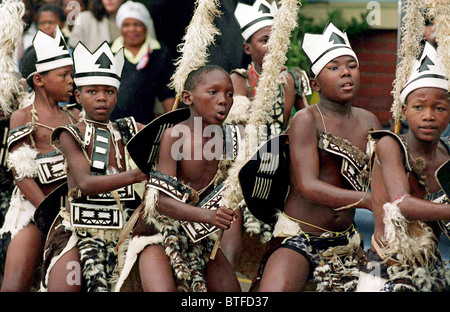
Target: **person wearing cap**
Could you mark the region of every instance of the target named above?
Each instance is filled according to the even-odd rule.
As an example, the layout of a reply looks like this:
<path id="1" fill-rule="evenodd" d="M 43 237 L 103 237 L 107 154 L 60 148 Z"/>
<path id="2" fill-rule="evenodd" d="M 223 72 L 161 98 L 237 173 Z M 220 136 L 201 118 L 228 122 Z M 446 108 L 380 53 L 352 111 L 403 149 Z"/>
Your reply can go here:
<path id="1" fill-rule="evenodd" d="M 320 94 L 320 102 L 299 111 L 294 116 L 289 132 L 290 158 L 290 191 L 286 200 L 283 212 L 279 212 L 267 254 L 264 258 L 259 273 L 261 277 L 259 291 L 303 291 L 309 280 L 314 280 L 317 291 L 352 291 L 356 289 L 359 274 L 358 265 L 359 258 L 364 254 L 359 233 L 354 226 L 355 208 L 371 208 L 371 198 L 368 192 L 370 155 L 366 152 L 368 129 L 381 129 L 381 125 L 375 115 L 361 108 L 352 107 L 360 82 L 358 59 L 351 47 L 346 34 L 329 22 L 322 34 L 305 34 L 302 43 L 302 47 L 310 61 L 312 77 L 310 81 L 312 89 Z"/>
<path id="2" fill-rule="evenodd" d="M 57 26 L 53 37 L 39 30 L 33 40 L 33 48 L 24 58 L 21 71 L 28 84 L 34 91 L 34 100 L 31 105 L 17 110 L 11 115 L 7 146 L 9 151 L 8 165 L 12 170 L 16 186 L 11 199 L 10 207 L 6 216 L 4 225 L 0 231 L 2 245 L 7 246 L 10 239 L 5 265 L 5 272 L 1 291 L 30 291 L 35 284 L 35 275 L 42 256 L 42 249 L 44 238 L 34 222 L 34 213 L 36 209 L 46 196 L 65 181 L 66 175 L 64 168 L 64 157 L 59 151 L 50 145 L 49 138 L 53 129 L 64 124 L 75 123 L 79 118 L 79 110 L 69 107 L 59 107 L 57 103 L 67 101 L 73 92 L 73 80 L 71 76 L 73 63 L 59 27 Z"/>
<path id="3" fill-rule="evenodd" d="M 111 280 L 117 261 L 117 256 L 113 250 L 116 245 L 122 228 L 126 219 L 139 204 L 141 200 L 135 195 L 133 184 L 147 180 L 147 176 L 138 169 L 132 169 L 125 147 L 127 143 L 138 131 L 138 125 L 131 116 L 112 122 L 109 116 L 116 102 L 124 59 L 122 48 L 115 56 L 106 41 L 92 53 L 80 42 L 74 49 L 74 81 L 77 87 L 75 94 L 78 103 L 83 106 L 85 113 L 84 119 L 76 124 L 61 126 L 53 131 L 51 137 L 52 144 L 61 146 L 62 153 L 66 156 L 68 200 L 56 217 L 48 233 L 44 251 L 44 258 L 41 281 L 41 291 L 73 291 L 106 292 L 111 290 Z M 78 263 L 80 270 L 69 282 L 67 269 L 71 264 Z"/>
<path id="4" fill-rule="evenodd" d="M 244 54 L 250 56 L 251 62 L 246 69 L 242 68 L 231 70 L 231 76 L 235 92 L 233 107 L 226 122 L 234 124 L 245 124 L 250 115 L 252 103 L 255 97 L 256 90 L 263 67 L 263 60 L 268 51 L 267 45 L 271 32 L 274 17 L 277 11 L 277 6 L 275 0 L 271 4 L 264 0 L 256 0 L 252 6 L 242 3 L 237 4 L 234 14 L 241 28 Z M 311 94 L 307 73 L 297 68 L 289 71 L 282 67 L 280 75 L 279 91 L 276 103 L 274 103 L 271 115 L 273 121 L 267 125 L 267 139 L 281 134 L 287 129 L 294 111 L 303 108 L 308 105 L 306 96 Z M 259 222 L 249 211 L 244 202 L 242 202 L 240 216 L 231 230 L 225 233 L 222 243 L 222 248 L 232 264 L 237 264 L 241 246 L 242 230 L 251 235 L 259 234 L 262 243 L 267 243 L 271 237 L 271 225 Z"/>
<path id="5" fill-rule="evenodd" d="M 102 44 L 105 40 L 110 43 L 114 41 L 120 35 L 120 31 L 116 23 L 116 15 L 119 8 L 124 2 L 123 0 L 90 0 L 89 3 L 88 9 L 79 13 L 75 20 L 68 43 L 73 49 L 80 40 L 87 48 L 92 51 Z M 153 21 L 150 22 L 149 33 L 152 37 L 155 37 L 155 31 L 153 25 Z"/>
<path id="6" fill-rule="evenodd" d="M 131 115 L 140 123 L 147 124 L 155 118 L 155 105 L 158 100 L 163 106 L 165 111 L 170 111 L 173 105 L 175 94 L 168 86 L 174 68 L 171 55 L 167 47 L 155 39 L 150 32 L 152 21 L 148 10 L 142 3 L 127 1 L 119 8 L 116 17 L 116 21 L 121 34 L 113 43 L 111 47 L 113 52 L 117 52 L 120 48 L 124 47 L 125 62 L 122 73 L 122 78 L 117 103 L 111 115 L 112 120 Z"/>
<path id="7" fill-rule="evenodd" d="M 409 123 L 409 132 L 399 135 L 385 131 L 370 133 L 376 144 L 376 153 L 372 174 L 372 193 L 375 224 L 371 247 L 367 253 L 368 265 L 362 269 L 361 290 L 368 291 L 450 291 L 449 270 L 444 266 L 437 245 L 437 240 L 442 232 L 449 234 L 450 207 L 447 194 L 443 192 L 435 174 L 439 167 L 450 160 L 450 137 L 440 137 L 450 122 L 450 104 L 448 90 L 448 80 L 445 76 L 442 65 L 435 48 L 430 42 L 426 41 L 423 52 L 413 65 L 408 79 L 400 93 L 400 102 L 402 106 L 402 117 Z M 375 263 L 379 265 L 380 277 L 375 279 L 372 273 Z"/>

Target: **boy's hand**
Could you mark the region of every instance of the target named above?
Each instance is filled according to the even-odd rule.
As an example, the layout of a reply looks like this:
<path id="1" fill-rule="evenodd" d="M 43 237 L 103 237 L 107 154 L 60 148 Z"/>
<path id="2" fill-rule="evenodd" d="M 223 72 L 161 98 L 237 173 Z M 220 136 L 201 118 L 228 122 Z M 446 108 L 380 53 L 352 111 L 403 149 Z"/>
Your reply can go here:
<path id="1" fill-rule="evenodd" d="M 233 209 L 221 206 L 216 210 L 214 210 L 214 215 L 212 224 L 218 227 L 223 230 L 225 230 L 229 229 L 231 225 L 236 219 L 236 215 Z"/>

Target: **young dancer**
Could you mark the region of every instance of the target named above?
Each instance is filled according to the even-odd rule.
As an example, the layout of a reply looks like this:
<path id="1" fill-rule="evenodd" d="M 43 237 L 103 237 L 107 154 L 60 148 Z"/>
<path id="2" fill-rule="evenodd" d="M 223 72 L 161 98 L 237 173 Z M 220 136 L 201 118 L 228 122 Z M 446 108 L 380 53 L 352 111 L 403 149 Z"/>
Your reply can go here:
<path id="1" fill-rule="evenodd" d="M 5 218 L 5 224 L 0 232 L 3 238 L 7 236 L 11 238 L 6 259 L 4 280 L 2 286 L 3 291 L 26 291 L 31 289 L 38 264 L 42 254 L 43 237 L 33 222 L 33 216 L 36 208 L 45 197 L 49 193 L 63 182 L 66 177 L 63 164 L 64 156 L 50 145 L 49 138 L 52 130 L 60 125 L 77 122 L 79 110 L 58 106 L 58 101 L 67 101 L 73 92 L 71 72 L 73 63 L 60 30 L 56 27 L 55 36 L 50 36 L 38 30 L 33 42 L 34 49 L 24 57 L 22 73 L 28 84 L 34 90 L 35 96 L 34 102 L 30 106 L 17 110 L 11 115 L 8 142 L 9 155 L 8 164 L 12 169 L 17 187 L 12 196 L 9 210 Z"/>
<path id="2" fill-rule="evenodd" d="M 376 142 L 376 158 L 373 166 L 372 183 L 373 212 L 375 220 L 375 227 L 371 247 L 367 253 L 367 264 L 363 269 L 359 291 L 448 291 L 450 283 L 450 271 L 446 270 L 437 247 L 437 239 L 442 232 L 436 221 L 447 221 L 440 224 L 448 236 L 448 227 L 444 227 L 450 218 L 450 207 L 447 197 L 436 180 L 435 173 L 440 166 L 450 159 L 450 142 L 448 137 L 439 138 L 450 122 L 450 105 L 447 80 L 434 46 L 426 40 L 422 55 L 413 65 L 411 73 L 400 95 L 404 120 L 408 121 L 409 131 L 405 134 L 399 136 L 391 132 L 385 131 L 374 132 L 370 135 Z"/>
<path id="3" fill-rule="evenodd" d="M 125 148 L 126 143 L 137 133 L 138 127 L 132 117 L 126 118 L 111 122 L 109 117 L 117 100 L 117 91 L 120 85 L 120 76 L 124 62 L 123 49 L 113 55 L 106 41 L 92 54 L 81 42 L 74 48 L 74 81 L 77 87 L 75 94 L 78 103 L 83 106 L 85 113 L 83 120 L 74 125 L 67 125 L 59 127 L 52 132 L 52 144 L 60 144 L 62 152 L 66 157 L 67 173 L 68 198 L 56 218 L 48 234 L 45 246 L 41 290 L 56 291 L 111 291 L 111 280 L 117 258 L 113 250 L 116 244 L 129 209 L 136 208 L 135 195 L 132 184 L 146 180 L 147 176 L 138 169 L 132 170 Z M 70 263 L 77 263 L 80 270 L 76 271 Z"/>
<path id="4" fill-rule="evenodd" d="M 261 279 L 259 291 L 302 291 L 308 280 L 314 278 L 318 291 L 350 291 L 356 288 L 359 272 L 357 268 L 359 258 L 363 252 L 360 246 L 360 237 L 353 223 L 355 208 L 370 208 L 370 196 L 367 192 L 369 174 L 368 170 L 369 158 L 366 152 L 368 129 L 380 129 L 380 124 L 373 114 L 361 108 L 351 107 L 359 87 L 360 80 L 358 60 L 348 41 L 347 35 L 339 30 L 330 21 L 321 35 L 305 34 L 302 46 L 311 63 L 311 88 L 321 96 L 318 104 L 299 111 L 294 118 L 289 132 L 290 152 L 290 192 L 285 204 L 284 212 L 279 214 L 273 233 L 274 237 L 269 246 L 267 256 L 263 261 L 260 269 Z"/>
<path id="5" fill-rule="evenodd" d="M 220 205 L 222 185 L 232 160 L 238 149 L 239 133 L 236 126 L 225 126 L 223 123 L 233 103 L 233 86 L 229 75 L 220 67 L 209 65 L 193 71 L 187 77 L 181 97 L 183 103 L 189 107 L 190 117 L 162 132 L 158 160 L 155 171 L 151 171 L 146 193 L 145 205 L 134 228 L 117 285 L 116 290 L 130 290 L 129 285 L 135 271 L 140 278 L 140 282 L 135 282 L 134 286 L 142 286 L 143 291 L 238 291 L 240 287 L 232 268 L 220 248 L 214 260 L 209 259 L 214 243 L 214 232 L 218 229 L 228 229 L 235 218 L 233 210 Z M 222 146 L 229 146 L 233 147 L 231 155 L 222 154 Z M 194 134 L 200 129 L 204 133 L 211 130 L 215 134 L 201 137 Z M 210 157 L 204 152 L 212 149 L 216 157 Z M 216 209 L 205 209 L 204 202 Z M 172 112 L 178 114 L 181 110 Z"/>

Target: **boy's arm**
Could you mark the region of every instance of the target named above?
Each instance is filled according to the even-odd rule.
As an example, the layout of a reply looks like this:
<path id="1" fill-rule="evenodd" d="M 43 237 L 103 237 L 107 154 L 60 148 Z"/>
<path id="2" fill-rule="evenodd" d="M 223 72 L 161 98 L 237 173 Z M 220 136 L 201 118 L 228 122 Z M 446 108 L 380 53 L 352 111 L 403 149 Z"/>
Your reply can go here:
<path id="1" fill-rule="evenodd" d="M 364 192 L 361 192 L 340 188 L 319 179 L 320 165 L 318 147 L 317 131 L 312 110 L 301 110 L 294 116 L 289 135 L 291 164 L 296 185 L 300 192 L 301 196 L 307 200 L 332 208 L 340 208 L 357 202 L 363 198 Z M 365 208 L 370 209 L 371 203 L 371 197 L 367 194 L 358 206 L 360 208 Z"/>
<path id="2" fill-rule="evenodd" d="M 89 164 L 75 139 L 66 131 L 62 131 L 60 135 L 60 146 L 66 158 L 71 177 L 73 178 L 77 186 L 84 195 L 94 195 L 111 191 L 121 188 L 128 185 L 146 180 L 147 176 L 138 169 L 128 171 L 112 175 L 91 175 Z"/>
<path id="3" fill-rule="evenodd" d="M 450 220 L 450 205 L 446 204 L 441 204 L 435 203 L 415 197 L 410 196 L 410 188 L 409 181 L 405 172 L 403 163 L 404 155 L 399 144 L 394 138 L 388 137 L 383 137 L 378 142 L 376 146 L 376 154 L 381 166 L 383 181 L 388 197 L 388 201 L 392 202 L 405 195 L 407 196 L 398 205 L 403 215 L 407 218 L 415 220 L 429 221 L 444 220 Z"/>
<path id="4" fill-rule="evenodd" d="M 161 192 L 159 194 L 159 201 L 157 207 L 157 211 L 174 219 L 178 220 L 205 223 L 215 225 L 222 229 L 228 229 L 233 218 L 234 213 L 231 208 L 228 214 L 223 207 L 214 211 L 193 206 L 176 200 Z M 175 158 L 177 155 L 172 154 L 172 146 L 176 140 L 180 140 L 180 137 L 172 137 L 171 133 L 172 127 L 164 132 L 161 139 L 157 170 L 158 171 L 173 177 L 177 177 L 177 162 Z"/>
<path id="5" fill-rule="evenodd" d="M 45 197 L 45 195 L 37 183 L 34 178 L 30 178 L 26 177 L 20 180 L 16 179 L 17 173 L 14 167 L 11 168 L 13 174 L 15 183 L 21 192 L 34 207 L 38 207 L 39 205 Z M 10 129 L 14 129 L 27 123 L 27 116 L 25 110 L 19 110 L 14 112 L 11 116 L 10 121 Z M 10 155 L 25 144 L 30 145 L 29 137 L 27 136 L 12 144 L 9 150 Z"/>

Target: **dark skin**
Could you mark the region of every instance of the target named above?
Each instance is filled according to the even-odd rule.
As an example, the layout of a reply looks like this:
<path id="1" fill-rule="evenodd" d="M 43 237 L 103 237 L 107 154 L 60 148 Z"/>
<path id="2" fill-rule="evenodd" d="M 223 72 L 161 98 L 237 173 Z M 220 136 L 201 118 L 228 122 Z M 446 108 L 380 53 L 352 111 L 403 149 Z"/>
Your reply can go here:
<path id="1" fill-rule="evenodd" d="M 379 163 L 375 160 L 372 177 L 373 211 L 375 222 L 374 237 L 379 245 L 383 247 L 384 225 L 383 219 L 384 215 L 383 205 L 387 202 L 392 202 L 403 195 L 407 195 L 398 206 L 403 214 L 407 219 L 424 221 L 433 228 L 435 235 L 440 234 L 434 220 L 450 220 L 450 205 L 433 203 L 423 199 L 426 194 L 424 190 L 418 183 L 416 176 L 411 173 L 407 176 L 403 163 L 405 155 L 398 142 L 390 137 L 384 137 L 376 144 L 376 155 Z M 436 170 L 450 157 L 445 147 L 438 139 L 449 123 L 450 117 L 450 102 L 446 90 L 435 88 L 419 88 L 407 96 L 407 105 L 403 105 L 403 118 L 408 121 L 410 131 L 402 136 L 407 143 L 411 156 L 415 159 L 422 157 L 426 162 L 425 172 L 431 194 L 441 189 L 435 177 Z"/>
<path id="2" fill-rule="evenodd" d="M 90 166 L 78 144 L 72 136 L 67 131 L 63 131 L 60 136 L 60 144 L 67 161 L 67 180 L 69 189 L 77 187 L 85 195 L 92 195 L 109 192 L 131 184 L 137 183 L 146 180 L 148 177 L 138 169 L 123 171 L 125 169 L 118 169 L 114 148 L 111 141 L 109 159 L 109 165 L 122 172 L 110 175 L 91 175 Z M 117 100 L 117 90 L 115 87 L 103 85 L 95 85 L 91 86 L 85 86 L 74 92 L 78 103 L 82 104 L 86 113 L 85 119 L 105 123 L 109 123 L 109 116 Z M 68 273 L 67 264 L 72 261 L 80 262 L 79 250 L 75 247 L 56 262 L 49 275 L 48 288 L 49 291 L 80 291 L 83 285 L 68 285 L 66 278 Z M 86 125 L 84 121 L 75 125 L 80 129 L 81 133 L 85 133 Z M 124 147 L 122 141 L 117 141 L 121 155 L 124 155 Z M 122 168 L 126 168 L 125 163 L 125 157 L 122 157 L 121 162 Z M 88 152 L 89 156 L 93 150 L 89 150 Z"/>
<path id="3" fill-rule="evenodd" d="M 318 149 L 318 140 L 320 133 L 324 131 L 322 119 L 316 107 L 312 106 L 298 112 L 293 119 L 289 134 L 291 163 L 290 168 L 291 173 L 290 192 L 285 205 L 285 213 L 289 216 L 315 226 L 301 224 L 302 230 L 313 235 L 321 235 L 324 231 L 316 227 L 331 231 L 343 231 L 350 227 L 353 222 L 355 212 L 354 208 L 335 211 L 335 209 L 356 203 L 363 198 L 364 192 L 355 191 L 340 173 L 342 158 Z M 311 86 L 320 96 L 319 107 L 323 114 L 328 133 L 347 139 L 355 146 L 365 152 L 368 132 L 370 128 L 378 129 L 382 128 L 374 114 L 359 108 L 351 106 L 359 87 L 359 69 L 355 60 L 350 56 L 341 56 L 328 63 L 322 70 L 317 77 L 311 79 Z M 302 291 L 306 285 L 311 268 L 307 259 L 302 255 L 288 248 L 278 248 L 270 257 L 263 274 L 259 291 Z M 371 203 L 370 194 L 366 194 L 364 198 L 356 207 L 369 209 Z"/>
<path id="4" fill-rule="evenodd" d="M 271 26 L 266 26 L 253 34 L 248 42 L 243 43 L 243 49 L 246 54 L 251 56 L 256 71 L 259 76 L 262 72 L 262 67 L 263 59 L 268 51 L 267 43 L 269 39 L 271 31 Z M 224 251 L 234 268 L 236 267 L 242 245 L 241 239 L 242 235 L 242 226 L 243 218 L 242 214 L 239 210 L 237 213 L 237 222 L 233 224 L 232 228 L 224 234 L 221 247 Z M 288 126 L 294 106 L 298 110 L 305 107 L 302 99 L 296 96 L 294 80 L 291 74 L 286 75 L 287 83 L 284 87 L 284 94 L 285 98 L 284 107 L 284 126 Z M 254 99 L 254 90 L 251 78 L 245 78 L 238 74 L 232 72 L 231 77 L 234 89 L 234 95 L 240 95 L 245 96 L 252 100 Z M 256 86 L 258 85 L 259 79 L 255 77 Z"/>
<path id="5" fill-rule="evenodd" d="M 30 291 L 34 281 L 35 272 L 41 259 L 44 239 L 41 233 L 34 223 L 30 223 L 26 227 L 16 234 L 8 247 L 2 291 Z M 72 85 L 73 81 L 71 77 L 72 66 L 65 66 L 50 71 L 46 74 L 35 74 L 33 78 L 35 97 L 34 103 L 40 123 L 52 128 L 66 124 L 74 121 L 58 108 L 58 102 L 66 102 L 72 94 Z M 22 193 L 34 207 L 38 207 L 42 200 L 62 182 L 57 182 L 46 184 L 41 184 L 38 179 L 26 178 L 19 180 L 15 179 L 16 184 Z M 35 145 L 40 155 L 53 151 L 54 149 L 50 144 L 51 129 L 37 126 L 33 134 Z M 11 115 L 10 124 L 10 130 L 25 125 L 32 121 L 31 111 L 33 107 L 29 106 L 22 109 L 17 110 Z M 24 144 L 31 145 L 30 137 L 26 136 L 12 145 L 9 151 L 11 154 Z M 79 119 L 79 111 L 73 108 L 71 112 L 75 118 Z M 16 176 L 15 168 L 12 168 L 13 175 Z"/>
<path id="6" fill-rule="evenodd" d="M 219 163 L 219 159 L 207 160 L 201 152 L 201 157 L 195 156 L 195 150 L 203 151 L 205 144 L 215 139 L 210 137 L 194 138 L 194 124 L 201 119 L 202 129 L 206 127 L 221 127 L 233 103 L 233 87 L 228 74 L 219 70 L 214 70 L 204 74 L 193 90 L 182 92 L 182 100 L 190 108 L 191 114 L 189 119 L 166 130 L 162 135 L 157 170 L 171 176 L 176 176 L 179 180 L 189 184 L 194 190 L 199 190 L 207 186 L 216 174 Z M 176 288 L 170 263 L 163 246 L 157 245 L 146 246 L 139 256 L 139 268 L 144 291 L 175 291 Z M 225 207 L 220 207 L 216 210 L 207 210 L 180 202 L 160 192 L 157 211 L 174 219 L 213 224 L 223 230 L 229 229 L 235 215 L 232 209 Z M 228 261 L 219 248 L 215 259 L 208 262 L 205 275 L 208 291 L 240 291 L 240 286 Z M 191 155 L 190 159 L 183 158 L 177 161 L 171 147 L 180 139 L 178 132 L 189 131 L 190 137 L 182 135 L 183 146 L 190 146 Z"/>
<path id="7" fill-rule="evenodd" d="M 124 39 L 124 45 L 125 49 L 129 50 L 135 57 L 142 47 L 146 39 L 147 33 L 147 29 L 145 25 L 140 21 L 136 19 L 132 18 L 126 18 L 123 22 L 120 30 L 122 35 Z M 171 111 L 175 100 L 173 97 L 164 100 L 162 104 L 166 112 Z"/>
<path id="8" fill-rule="evenodd" d="M 250 42 L 243 43 L 243 49 L 246 54 L 251 56 L 256 72 L 260 75 L 262 72 L 262 65 L 264 56 L 268 52 L 267 43 L 269 39 L 271 30 L 271 26 L 267 26 L 254 33 L 250 39 Z M 284 114 L 285 126 L 287 126 L 291 116 L 292 111 L 294 107 L 298 110 L 304 107 L 302 99 L 296 97 L 294 81 L 293 77 L 289 74 L 287 77 L 287 85 L 284 86 L 285 97 L 284 108 Z M 235 91 L 234 95 L 242 95 L 247 97 L 252 100 L 254 96 L 254 91 L 251 79 L 249 78 L 245 78 L 240 75 L 233 73 L 231 77 Z M 258 79 L 256 79 L 256 87 L 258 84 Z"/>

